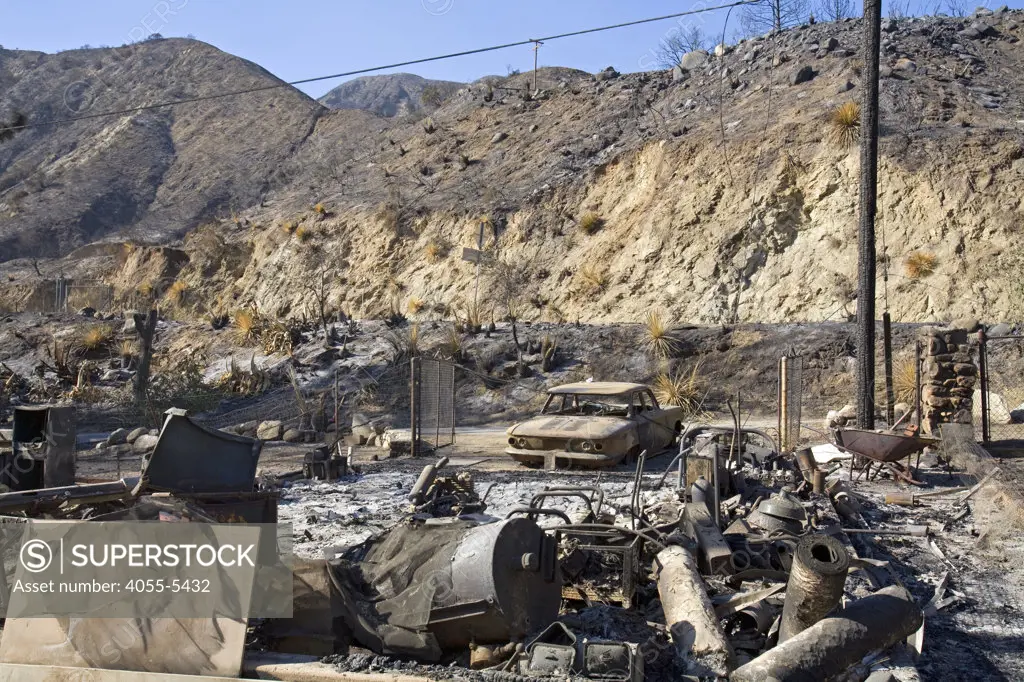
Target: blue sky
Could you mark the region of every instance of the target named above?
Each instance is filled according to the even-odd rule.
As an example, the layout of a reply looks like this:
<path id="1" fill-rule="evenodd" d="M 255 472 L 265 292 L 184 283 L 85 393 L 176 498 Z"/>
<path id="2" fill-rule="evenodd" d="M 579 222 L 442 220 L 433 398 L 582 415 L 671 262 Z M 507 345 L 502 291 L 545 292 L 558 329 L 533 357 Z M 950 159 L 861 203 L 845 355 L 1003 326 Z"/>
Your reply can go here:
<path id="1" fill-rule="evenodd" d="M 0 46 L 52 52 L 84 46 L 120 45 L 158 32 L 167 37 L 192 35 L 228 52 L 252 60 L 287 81 L 677 12 L 697 7 L 723 4 L 729 0 L 642 0 L 519 0 L 500 2 L 481 0 L 200 0 L 23 0 L 7 4 L 0 27 Z M 541 47 L 540 65 L 570 66 L 594 72 L 610 65 L 624 72 L 653 68 L 652 51 L 676 22 L 670 21 L 552 42 Z M 526 71 L 533 67 L 532 48 L 520 47 L 498 52 L 454 59 L 405 69 L 426 77 L 466 81 L 490 74 L 505 74 L 509 67 Z M 700 23 L 707 33 L 721 35 L 725 10 L 684 19 Z M 319 96 L 342 81 L 327 81 L 303 87 L 310 95 Z M 739 27 L 738 11 L 734 9 L 727 33 L 730 38 Z M 925 0 L 909 0 L 916 11 L 925 6 Z M 1020 7 L 1024 0 L 1015 0 L 1010 7 Z"/>

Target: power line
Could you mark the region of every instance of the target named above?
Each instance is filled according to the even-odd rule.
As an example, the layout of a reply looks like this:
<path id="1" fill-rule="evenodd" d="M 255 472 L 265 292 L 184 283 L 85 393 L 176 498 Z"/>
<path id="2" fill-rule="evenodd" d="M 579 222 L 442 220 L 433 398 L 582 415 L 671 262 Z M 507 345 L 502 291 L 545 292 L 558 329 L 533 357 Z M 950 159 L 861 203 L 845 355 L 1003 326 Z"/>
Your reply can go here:
<path id="1" fill-rule="evenodd" d="M 761 0 L 738 0 L 731 3 L 594 28 L 586 29 L 539 38 L 531 38 L 514 42 L 362 69 L 233 91 L 157 103 L 60 119 L 54 119 L 3 128 L 8 131 L 13 131 L 112 116 L 118 116 L 161 108 L 231 97 L 364 74 L 501 50 L 629 27 L 745 5 L 755 4 Z"/>

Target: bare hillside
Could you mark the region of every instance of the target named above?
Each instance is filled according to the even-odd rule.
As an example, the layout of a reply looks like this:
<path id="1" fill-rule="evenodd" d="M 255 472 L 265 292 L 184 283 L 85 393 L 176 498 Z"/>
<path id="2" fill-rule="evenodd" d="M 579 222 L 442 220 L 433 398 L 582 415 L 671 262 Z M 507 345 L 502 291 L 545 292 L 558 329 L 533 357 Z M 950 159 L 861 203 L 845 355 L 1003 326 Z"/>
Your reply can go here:
<path id="1" fill-rule="evenodd" d="M 652 308 L 693 323 L 846 319 L 855 313 L 857 145 L 836 139 L 835 108 L 860 98 L 860 22 L 806 26 L 740 43 L 721 57 L 695 55 L 686 71 L 622 75 L 607 71 L 593 75 L 567 69 L 543 69 L 535 92 L 532 74 L 481 81 L 461 90 L 424 120 L 383 119 L 361 110 L 324 114 L 279 167 L 265 199 L 189 234 L 170 268 L 154 268 L 145 255 L 109 263 L 109 279 L 125 296 L 157 278 L 165 287 L 177 279 L 190 293 L 185 313 L 226 313 L 253 303 L 268 316 L 311 316 L 318 302 L 356 316 L 377 316 L 395 309 L 422 317 L 466 315 L 595 321 L 638 321 Z M 991 320 L 1019 317 L 1020 195 L 1024 191 L 1022 133 L 1020 12 L 1008 11 L 967 19 L 914 19 L 884 25 L 878 254 L 890 276 L 885 291 L 895 319 L 909 322 L 977 315 Z M 482 216 L 488 260 L 483 269 L 480 310 L 471 310 L 475 266 L 461 260 L 462 246 L 474 246 Z M 6 305 L 15 308 L 40 280 L 25 263 L 10 263 Z M 44 280 L 58 266 L 43 268 Z"/>
<path id="2" fill-rule="evenodd" d="M 19 132 L 0 149 L 0 261 L 19 256 L 56 255 L 114 234 L 146 241 L 171 241 L 204 221 L 258 204 L 273 174 L 304 139 L 323 110 L 316 102 L 290 87 L 241 96 L 75 122 L 37 127 Z M 71 50 L 54 55 L 0 49 L 0 120 L 17 112 L 34 123 L 277 84 L 281 81 L 256 65 L 194 40 L 159 39 L 117 48 Z"/>
<path id="3" fill-rule="evenodd" d="M 378 76 L 370 76 L 353 79 L 333 89 L 317 101 L 333 109 L 362 109 L 387 117 L 411 113 L 431 108 L 442 102 L 466 84 L 454 82 L 428 79 L 412 74 L 401 73 Z"/>

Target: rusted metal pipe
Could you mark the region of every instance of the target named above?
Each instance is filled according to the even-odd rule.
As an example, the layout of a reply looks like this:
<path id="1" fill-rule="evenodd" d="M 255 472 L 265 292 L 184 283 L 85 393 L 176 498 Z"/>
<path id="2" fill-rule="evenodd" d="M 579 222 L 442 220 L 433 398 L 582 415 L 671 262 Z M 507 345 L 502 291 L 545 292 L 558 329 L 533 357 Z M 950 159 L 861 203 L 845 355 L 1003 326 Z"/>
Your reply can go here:
<path id="1" fill-rule="evenodd" d="M 779 643 L 784 642 L 813 625 L 838 606 L 842 596 L 849 564 L 849 555 L 841 543 L 832 536 L 820 534 L 813 534 L 803 537 L 797 544 L 788 583 L 779 633 Z"/>
<path id="2" fill-rule="evenodd" d="M 655 563 L 659 594 L 661 598 L 666 623 L 676 648 L 678 656 L 685 662 L 689 674 L 701 676 L 726 676 L 731 665 L 732 653 L 709 598 L 694 557 L 684 547 L 670 546 L 658 553 Z"/>
<path id="3" fill-rule="evenodd" d="M 767 679 L 782 682 L 797 682 L 829 679 L 857 664 L 873 652 L 883 651 L 903 640 L 919 628 L 923 621 L 922 612 L 906 589 L 893 585 L 857 601 L 835 616 L 826 618 L 739 668 L 730 675 L 730 682 L 762 682 Z"/>

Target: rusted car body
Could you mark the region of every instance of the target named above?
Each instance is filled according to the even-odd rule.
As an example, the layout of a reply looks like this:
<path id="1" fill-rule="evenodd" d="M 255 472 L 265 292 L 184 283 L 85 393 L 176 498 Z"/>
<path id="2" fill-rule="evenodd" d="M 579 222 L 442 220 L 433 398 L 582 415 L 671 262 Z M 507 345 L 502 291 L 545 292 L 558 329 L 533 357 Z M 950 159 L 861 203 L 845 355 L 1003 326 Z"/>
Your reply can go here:
<path id="1" fill-rule="evenodd" d="M 532 465 L 598 467 L 612 466 L 624 461 L 631 461 L 644 450 L 652 455 L 662 451 L 674 443 L 682 427 L 683 413 L 679 407 L 661 407 L 649 387 L 642 384 L 611 382 L 587 382 L 563 385 L 550 389 L 546 402 L 539 416 L 514 425 L 507 430 L 508 446 L 505 451 L 518 462 Z"/>

